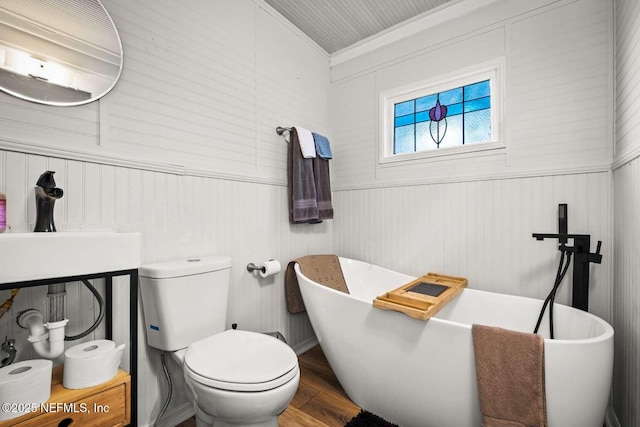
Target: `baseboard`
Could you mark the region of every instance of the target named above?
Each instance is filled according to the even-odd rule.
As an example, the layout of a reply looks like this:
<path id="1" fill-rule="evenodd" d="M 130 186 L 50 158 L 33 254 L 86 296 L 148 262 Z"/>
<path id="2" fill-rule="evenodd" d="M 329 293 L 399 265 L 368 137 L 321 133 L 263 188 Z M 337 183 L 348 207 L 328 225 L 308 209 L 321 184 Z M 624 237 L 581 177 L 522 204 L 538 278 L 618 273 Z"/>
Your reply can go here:
<path id="1" fill-rule="evenodd" d="M 621 425 L 616 416 L 614 410 L 613 412 L 613 408 L 609 407 L 607 410 L 605 417 L 605 423 L 606 427 L 621 427 Z"/>
<path id="2" fill-rule="evenodd" d="M 163 416 L 159 423 L 155 424 L 151 424 L 148 426 L 161 427 L 173 427 L 181 423 L 195 415 L 193 403 L 189 401 L 184 403 L 177 407 L 170 410 L 168 409 Z"/>
<path id="3" fill-rule="evenodd" d="M 297 345 L 292 346 L 292 348 L 297 355 L 299 355 L 305 352 L 319 344 L 317 337 L 314 336 L 314 337 L 307 339 L 302 342 L 297 344 Z"/>

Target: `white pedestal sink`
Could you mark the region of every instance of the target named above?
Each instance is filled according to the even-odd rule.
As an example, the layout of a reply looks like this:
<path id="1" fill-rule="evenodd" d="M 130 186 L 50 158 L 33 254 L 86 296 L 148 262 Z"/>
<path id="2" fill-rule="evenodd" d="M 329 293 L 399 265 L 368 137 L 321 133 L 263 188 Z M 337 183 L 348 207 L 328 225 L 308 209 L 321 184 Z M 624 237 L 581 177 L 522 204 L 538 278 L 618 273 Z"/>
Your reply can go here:
<path id="1" fill-rule="evenodd" d="M 141 238 L 140 233 L 90 232 L 55 232 L 53 233 L 10 233 L 0 234 L 0 283 L 7 283 L 124 270 L 138 268 L 141 263 Z"/>

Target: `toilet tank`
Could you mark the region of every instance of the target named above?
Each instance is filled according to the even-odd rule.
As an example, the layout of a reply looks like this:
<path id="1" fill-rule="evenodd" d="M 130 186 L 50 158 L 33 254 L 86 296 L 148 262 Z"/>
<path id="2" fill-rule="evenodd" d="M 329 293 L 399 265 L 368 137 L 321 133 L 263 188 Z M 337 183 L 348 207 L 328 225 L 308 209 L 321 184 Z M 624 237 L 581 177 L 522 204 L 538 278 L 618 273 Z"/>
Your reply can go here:
<path id="1" fill-rule="evenodd" d="M 142 297 L 145 328 L 148 345 L 161 350 L 174 351 L 188 347 L 191 343 L 223 331 L 226 325 L 227 306 L 231 264 L 231 258 L 223 256 L 211 256 L 201 258 L 189 259 L 144 265 L 139 268 L 139 280 Z"/>

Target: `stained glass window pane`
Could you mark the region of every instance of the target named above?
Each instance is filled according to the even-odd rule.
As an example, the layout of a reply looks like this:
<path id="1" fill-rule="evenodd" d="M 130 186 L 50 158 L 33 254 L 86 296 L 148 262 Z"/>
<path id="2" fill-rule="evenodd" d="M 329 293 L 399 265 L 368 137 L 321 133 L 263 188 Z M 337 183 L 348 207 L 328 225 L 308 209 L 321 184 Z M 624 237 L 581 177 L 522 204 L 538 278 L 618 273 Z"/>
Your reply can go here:
<path id="1" fill-rule="evenodd" d="M 401 102 L 394 105 L 394 154 L 407 153 L 491 141 L 491 94 L 490 79 L 475 83 Z M 440 102 L 441 109 L 437 109 L 436 102 Z"/>
<path id="2" fill-rule="evenodd" d="M 414 125 L 395 127 L 394 150 L 394 154 L 406 153 L 415 151 L 414 138 Z"/>
<path id="3" fill-rule="evenodd" d="M 427 111 L 423 111 L 415 114 L 415 119 L 416 123 L 418 123 L 430 120 L 428 110 Z"/>
<path id="4" fill-rule="evenodd" d="M 415 103 L 414 100 L 409 100 L 411 101 L 406 101 L 401 103 L 395 104 L 395 117 L 403 116 L 406 115 L 414 113 L 414 107 Z"/>
<path id="5" fill-rule="evenodd" d="M 434 95 L 431 95 L 419 98 L 416 99 L 416 112 L 425 111 L 427 111 L 435 105 L 437 98 L 437 94 L 432 94 Z"/>
<path id="6" fill-rule="evenodd" d="M 458 115 L 451 117 L 447 118 L 447 126 L 445 135 L 442 141 L 439 146 L 439 148 L 454 147 L 463 145 L 463 124 L 462 115 Z"/>
<path id="7" fill-rule="evenodd" d="M 466 101 L 484 97 L 490 96 L 490 80 L 479 82 L 471 85 L 465 86 L 464 91 L 464 100 Z"/>
<path id="8" fill-rule="evenodd" d="M 477 143 L 482 142 L 487 142 L 491 140 L 491 129 L 490 125 L 491 119 L 491 110 L 488 109 L 480 110 L 464 114 L 465 120 L 465 124 L 464 128 L 465 136 L 465 144 Z"/>
<path id="9" fill-rule="evenodd" d="M 409 115 L 398 117 L 396 117 L 395 122 L 395 127 L 404 126 L 404 125 L 413 124 L 415 120 L 414 116 L 415 115 L 411 114 Z"/>
<path id="10" fill-rule="evenodd" d="M 457 104 L 449 105 L 447 106 L 448 110 L 447 112 L 447 116 L 452 116 L 460 114 L 462 114 L 463 110 L 463 106 L 462 102 Z"/>
<path id="11" fill-rule="evenodd" d="M 460 87 L 458 88 L 452 89 L 445 92 L 440 93 L 439 100 L 442 105 L 448 105 L 463 102 L 462 92 L 462 88 Z"/>
<path id="12" fill-rule="evenodd" d="M 490 98 L 488 97 L 484 97 L 486 98 L 482 98 L 466 102 L 465 101 L 464 108 L 465 113 L 474 111 L 484 109 L 490 108 Z"/>
<path id="13" fill-rule="evenodd" d="M 425 122 L 417 123 L 416 126 L 416 151 L 423 151 L 437 148 L 436 144 L 430 136 L 429 134 L 430 120 Z"/>

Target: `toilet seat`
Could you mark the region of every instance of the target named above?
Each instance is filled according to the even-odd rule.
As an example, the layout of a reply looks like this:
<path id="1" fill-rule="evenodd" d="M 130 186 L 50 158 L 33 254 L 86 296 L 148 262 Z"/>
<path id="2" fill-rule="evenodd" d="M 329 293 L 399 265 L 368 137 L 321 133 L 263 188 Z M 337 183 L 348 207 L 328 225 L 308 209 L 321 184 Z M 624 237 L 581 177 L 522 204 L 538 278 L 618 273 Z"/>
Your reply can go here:
<path id="1" fill-rule="evenodd" d="M 253 332 L 233 330 L 228 330 L 193 343 L 187 350 L 184 361 L 185 371 L 191 379 L 204 385 L 218 389 L 230 391 L 259 392 L 273 389 L 287 383 L 298 375 L 298 363 L 297 356 L 288 345 L 270 336 Z"/>

